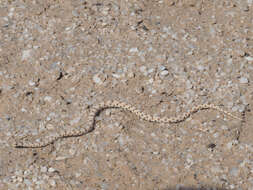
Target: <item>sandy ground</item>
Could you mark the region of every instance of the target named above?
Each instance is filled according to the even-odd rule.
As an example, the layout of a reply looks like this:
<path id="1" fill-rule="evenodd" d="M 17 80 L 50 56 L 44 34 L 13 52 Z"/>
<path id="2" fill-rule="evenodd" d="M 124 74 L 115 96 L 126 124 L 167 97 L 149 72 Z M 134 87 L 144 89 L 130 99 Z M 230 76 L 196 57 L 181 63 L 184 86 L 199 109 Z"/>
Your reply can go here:
<path id="1" fill-rule="evenodd" d="M 42 1 L 0 0 L 0 190 L 25 189 L 29 190 L 66 189 L 136 189 L 189 190 L 230 189 L 253 190 L 253 69 L 253 0 L 209 1 L 205 0 L 141 1 L 126 0 L 122 1 L 93 1 L 78 0 L 55 1 L 49 0 Z M 106 100 L 119 100 L 133 105 L 147 113 L 158 116 L 176 116 L 202 103 L 212 103 L 244 119 L 244 123 L 212 110 L 199 111 L 182 122 L 174 124 L 154 123 L 140 120 L 133 114 L 117 109 L 107 109 L 96 117 L 96 127 L 94 131 L 84 136 L 73 138 L 62 139 L 47 147 L 35 149 L 17 149 L 11 145 L 24 136 L 23 140 L 34 141 L 39 137 L 41 141 L 62 131 L 87 126 L 87 117 L 91 108 L 95 105 Z"/>

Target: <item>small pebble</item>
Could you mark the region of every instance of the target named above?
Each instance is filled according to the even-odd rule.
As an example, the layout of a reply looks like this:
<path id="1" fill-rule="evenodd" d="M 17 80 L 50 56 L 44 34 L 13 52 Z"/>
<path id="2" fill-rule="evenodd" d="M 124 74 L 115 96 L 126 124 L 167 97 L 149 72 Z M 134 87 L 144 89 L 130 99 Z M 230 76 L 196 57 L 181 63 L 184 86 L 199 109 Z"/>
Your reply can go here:
<path id="1" fill-rule="evenodd" d="M 35 84 L 36 83 L 31 80 L 29 82 L 30 87 L 31 86 L 34 86 Z"/>
<path id="2" fill-rule="evenodd" d="M 203 71 L 204 70 L 204 66 L 200 65 L 198 65 L 197 68 L 198 70 Z"/>
<path id="3" fill-rule="evenodd" d="M 44 101 L 46 101 L 50 102 L 52 99 L 53 98 L 49 96 L 45 96 L 44 99 Z"/>
<path id="4" fill-rule="evenodd" d="M 97 84 L 101 84 L 102 82 L 103 81 L 99 78 L 98 74 L 97 74 L 93 76 L 93 81 Z"/>
<path id="5" fill-rule="evenodd" d="M 129 74 L 128 72 L 128 77 L 131 78 L 132 78 L 136 75 L 132 72 L 130 72 Z"/>
<path id="6" fill-rule="evenodd" d="M 232 148 L 233 144 L 234 143 L 230 142 L 228 143 L 227 144 L 227 148 L 230 149 Z"/>
<path id="7" fill-rule="evenodd" d="M 135 53 L 138 52 L 138 48 L 136 47 L 132 48 L 128 51 L 131 53 Z"/>
<path id="8" fill-rule="evenodd" d="M 41 172 L 43 173 L 47 172 L 47 167 L 43 166 L 41 168 Z"/>
<path id="9" fill-rule="evenodd" d="M 191 89 L 193 86 L 189 80 L 187 80 L 186 83 L 186 89 Z"/>
<path id="10" fill-rule="evenodd" d="M 49 172 L 51 173 L 55 171 L 55 169 L 51 167 L 48 169 L 48 173 Z"/>
<path id="11" fill-rule="evenodd" d="M 122 136 L 121 135 L 118 139 L 120 145 L 122 146 L 126 144 L 126 141 L 124 137 Z"/>
<path id="12" fill-rule="evenodd" d="M 248 61 L 253 61 L 253 57 L 246 57 L 244 58 Z"/>
<path id="13" fill-rule="evenodd" d="M 249 82 L 247 78 L 245 77 L 241 77 L 239 81 L 240 81 L 241 84 L 247 84 Z"/>
<path id="14" fill-rule="evenodd" d="M 68 158 L 65 156 L 59 156 L 58 158 L 57 156 L 55 160 L 59 161 L 60 160 L 64 160 Z"/>
<path id="15" fill-rule="evenodd" d="M 24 50 L 22 53 L 22 60 L 25 60 L 30 57 L 31 53 L 31 50 Z"/>
<path id="16" fill-rule="evenodd" d="M 166 70 L 166 67 L 162 65 L 161 66 L 159 62 L 158 65 L 159 63 L 159 70 L 164 71 L 162 70 Z"/>
<path id="17" fill-rule="evenodd" d="M 28 111 L 24 108 L 21 108 L 21 112 L 26 112 Z"/>
<path id="18" fill-rule="evenodd" d="M 167 70 L 163 70 L 160 74 L 163 76 L 167 76 L 169 73 Z"/>
<path id="19" fill-rule="evenodd" d="M 119 79 L 117 78 L 121 78 L 121 75 L 117 74 L 112 74 L 113 77 Z"/>

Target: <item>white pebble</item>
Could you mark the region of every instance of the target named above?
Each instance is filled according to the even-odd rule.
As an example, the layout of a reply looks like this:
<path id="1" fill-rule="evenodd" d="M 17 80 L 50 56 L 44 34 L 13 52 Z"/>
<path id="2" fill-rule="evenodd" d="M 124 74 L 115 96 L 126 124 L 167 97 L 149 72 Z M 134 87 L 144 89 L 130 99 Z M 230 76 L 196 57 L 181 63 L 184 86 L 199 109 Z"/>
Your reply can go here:
<path id="1" fill-rule="evenodd" d="M 128 77 L 131 78 L 132 78 L 136 75 L 132 72 L 130 72 L 129 74 L 128 72 Z"/>
<path id="2" fill-rule="evenodd" d="M 50 102 L 52 99 L 53 98 L 49 96 L 45 96 L 44 99 L 44 101 L 46 101 Z"/>
<path id="3" fill-rule="evenodd" d="M 253 61 L 253 57 L 246 57 L 244 58 L 248 61 Z"/>
<path id="4" fill-rule="evenodd" d="M 24 108 L 21 108 L 21 112 L 26 112 L 28 111 Z"/>
<path id="5" fill-rule="evenodd" d="M 76 179 L 77 178 L 81 176 L 82 174 L 79 172 L 75 174 Z"/>
<path id="6" fill-rule="evenodd" d="M 151 79 L 150 77 L 149 82 L 151 85 L 154 81 L 154 79 L 152 78 Z"/>
<path id="7" fill-rule="evenodd" d="M 240 105 L 238 111 L 242 113 L 243 112 L 244 112 L 246 108 L 245 105 Z"/>
<path id="8" fill-rule="evenodd" d="M 148 73 L 150 73 L 154 72 L 154 69 L 152 68 L 151 67 L 148 71 Z"/>
<path id="9" fill-rule="evenodd" d="M 22 181 L 23 183 L 23 178 L 19 176 L 17 177 L 17 181 L 21 183 Z"/>
<path id="10" fill-rule="evenodd" d="M 232 148 L 233 144 L 234 143 L 230 142 L 228 143 L 227 144 L 227 148 L 230 149 Z"/>
<path id="11" fill-rule="evenodd" d="M 164 71 L 162 70 L 166 70 L 166 67 L 162 65 L 161 66 L 159 62 L 158 65 L 159 63 L 159 70 Z"/>
<path id="12" fill-rule="evenodd" d="M 30 86 L 34 86 L 35 84 L 36 83 L 30 80 L 29 83 Z"/>
<path id="13" fill-rule="evenodd" d="M 118 138 L 118 140 L 120 145 L 122 146 L 126 144 L 125 138 L 121 136 Z"/>
<path id="14" fill-rule="evenodd" d="M 117 74 L 112 74 L 113 77 L 119 79 L 117 78 L 121 78 L 121 75 Z"/>
<path id="15" fill-rule="evenodd" d="M 32 50 L 24 50 L 22 53 L 22 60 L 25 60 L 30 57 L 31 51 Z"/>
<path id="16" fill-rule="evenodd" d="M 217 133 L 213 134 L 214 139 L 215 138 L 218 138 L 219 137 L 219 133 Z"/>
<path id="17" fill-rule="evenodd" d="M 233 61 L 232 59 L 228 59 L 227 62 L 229 65 L 232 65 Z"/>
<path id="18" fill-rule="evenodd" d="M 47 167 L 43 166 L 41 168 L 41 172 L 43 173 L 47 172 Z"/>
<path id="19" fill-rule="evenodd" d="M 38 180 L 37 176 L 33 176 L 32 179 L 33 182 L 36 182 Z"/>
<path id="20" fill-rule="evenodd" d="M 98 74 L 97 74 L 93 76 L 93 81 L 98 84 L 101 84 L 102 82 L 103 81 L 99 78 Z"/>
<path id="21" fill-rule="evenodd" d="M 72 13 L 73 16 L 78 17 L 79 15 L 79 13 L 75 10 L 73 10 Z"/>
<path id="22" fill-rule="evenodd" d="M 193 86 L 191 83 L 191 81 L 187 80 L 186 83 L 186 87 L 187 89 L 191 89 Z"/>
<path id="23" fill-rule="evenodd" d="M 234 112 L 238 111 L 239 107 L 240 106 L 233 106 L 232 109 L 233 113 Z"/>
<path id="24" fill-rule="evenodd" d="M 169 73 L 167 70 L 163 70 L 160 74 L 163 76 L 167 76 Z"/>
<path id="25" fill-rule="evenodd" d="M 197 68 L 198 70 L 203 71 L 205 69 L 204 66 L 200 65 L 198 65 Z"/>
<path id="26" fill-rule="evenodd" d="M 57 156 L 55 160 L 59 161 L 60 160 L 64 160 L 68 157 L 64 156 L 59 156 L 58 158 Z"/>
<path id="27" fill-rule="evenodd" d="M 138 48 L 136 47 L 132 48 L 128 51 L 131 53 L 135 53 L 138 52 Z"/>
<path id="28" fill-rule="evenodd" d="M 240 83 L 243 84 L 247 84 L 248 83 L 248 79 L 245 77 L 241 77 L 240 79 Z"/>
<path id="29" fill-rule="evenodd" d="M 55 171 L 55 169 L 51 167 L 47 170 L 51 173 Z"/>
<path id="30" fill-rule="evenodd" d="M 24 172 L 24 176 L 28 176 L 31 172 L 29 170 L 25 170 Z"/>

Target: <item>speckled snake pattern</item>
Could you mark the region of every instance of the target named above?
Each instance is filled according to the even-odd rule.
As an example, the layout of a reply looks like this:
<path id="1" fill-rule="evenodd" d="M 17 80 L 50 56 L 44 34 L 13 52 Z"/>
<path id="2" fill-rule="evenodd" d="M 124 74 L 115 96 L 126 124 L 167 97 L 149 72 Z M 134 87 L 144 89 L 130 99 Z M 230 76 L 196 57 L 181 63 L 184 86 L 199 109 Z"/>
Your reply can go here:
<path id="1" fill-rule="evenodd" d="M 45 147 L 53 143 L 59 139 L 70 137 L 75 137 L 84 135 L 91 132 L 95 129 L 95 119 L 98 114 L 102 111 L 109 108 L 119 108 L 130 112 L 134 114 L 140 118 L 140 119 L 145 120 L 150 122 L 165 123 L 177 123 L 183 121 L 191 115 L 191 114 L 200 110 L 207 109 L 211 109 L 216 110 L 235 119 L 242 120 L 242 119 L 226 111 L 215 105 L 211 104 L 203 104 L 192 107 L 190 110 L 178 116 L 169 118 L 167 117 L 160 117 L 152 115 L 147 114 L 133 106 L 129 104 L 122 102 L 117 101 L 113 100 L 115 101 L 109 101 L 101 103 L 91 109 L 88 119 L 88 128 L 74 129 L 70 131 L 63 131 L 61 132 L 57 135 L 52 137 L 46 138 L 41 142 L 40 141 L 32 142 L 20 140 L 15 142 L 14 147 L 19 148 L 40 148 Z"/>

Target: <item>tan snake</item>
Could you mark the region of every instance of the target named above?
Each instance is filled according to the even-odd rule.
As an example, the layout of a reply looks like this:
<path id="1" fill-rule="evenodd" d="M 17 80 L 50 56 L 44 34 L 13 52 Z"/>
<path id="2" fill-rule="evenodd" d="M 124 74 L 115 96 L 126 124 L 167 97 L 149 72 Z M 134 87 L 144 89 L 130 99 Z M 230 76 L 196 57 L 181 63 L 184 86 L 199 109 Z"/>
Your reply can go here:
<path id="1" fill-rule="evenodd" d="M 216 110 L 235 119 L 242 120 L 242 119 L 236 116 L 235 116 L 228 112 L 223 110 L 217 106 L 212 104 L 204 104 L 196 106 L 195 106 L 190 110 L 176 117 L 160 117 L 147 114 L 141 111 L 135 107 L 129 104 L 122 102 L 117 101 L 113 100 L 115 101 L 109 101 L 101 103 L 91 109 L 88 119 L 88 124 L 89 128 L 88 129 L 84 128 L 79 129 L 75 129 L 71 131 L 63 131 L 59 134 L 53 137 L 46 139 L 42 142 L 37 142 L 17 141 L 14 145 L 14 147 L 19 148 L 39 148 L 47 146 L 53 143 L 57 140 L 62 138 L 73 137 L 81 136 L 93 131 L 95 128 L 95 119 L 98 114 L 105 109 L 112 108 L 119 108 L 130 112 L 138 116 L 140 119 L 145 120 L 150 122 L 167 123 L 175 123 L 183 121 L 191 115 L 191 114 L 200 110 L 207 109 L 211 109 Z"/>

